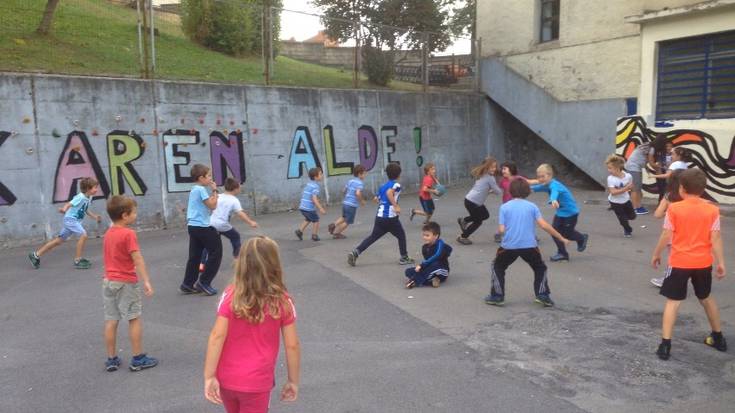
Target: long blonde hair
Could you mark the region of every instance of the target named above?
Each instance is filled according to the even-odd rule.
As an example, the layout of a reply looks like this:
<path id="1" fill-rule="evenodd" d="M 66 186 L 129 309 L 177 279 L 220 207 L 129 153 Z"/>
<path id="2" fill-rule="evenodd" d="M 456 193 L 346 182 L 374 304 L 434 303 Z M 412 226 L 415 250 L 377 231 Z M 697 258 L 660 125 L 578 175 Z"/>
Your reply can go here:
<path id="1" fill-rule="evenodd" d="M 493 169 L 495 170 L 493 175 L 497 175 L 497 160 L 493 157 L 490 156 L 485 158 L 483 162 L 479 165 L 474 167 L 470 172 L 473 177 L 479 178 L 483 176 Z"/>
<path id="2" fill-rule="evenodd" d="M 275 319 L 283 317 L 282 310 L 290 313 L 291 307 L 286 296 L 287 290 L 282 278 L 283 272 L 277 242 L 265 236 L 258 236 L 248 240 L 241 248 L 238 259 L 235 264 L 234 289 L 232 300 L 232 310 L 236 316 L 255 324 L 263 322 L 267 313 Z"/>

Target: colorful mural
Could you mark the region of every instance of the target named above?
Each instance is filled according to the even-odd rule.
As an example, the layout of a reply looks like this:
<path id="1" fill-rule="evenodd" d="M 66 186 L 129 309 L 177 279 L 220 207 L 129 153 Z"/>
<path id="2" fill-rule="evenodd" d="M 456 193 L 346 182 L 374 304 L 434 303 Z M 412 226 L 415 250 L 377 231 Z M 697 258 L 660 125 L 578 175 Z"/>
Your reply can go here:
<path id="1" fill-rule="evenodd" d="M 703 170 L 708 176 L 707 192 L 714 199 L 731 203 L 735 200 L 735 136 L 728 136 L 717 138 L 711 134 L 700 130 L 680 128 L 676 128 L 676 123 L 671 123 L 665 127 L 649 128 L 644 119 L 638 116 L 618 118 L 617 124 L 616 147 L 616 153 L 626 158 L 630 156 L 637 146 L 654 140 L 657 135 L 664 134 L 676 146 L 683 146 L 692 151 L 695 166 Z M 644 173 L 644 190 L 653 194 L 657 193 L 654 179 L 648 177 Z M 724 142 L 728 151 L 724 156 L 721 150 Z M 735 133 L 731 129 L 728 134 Z"/>

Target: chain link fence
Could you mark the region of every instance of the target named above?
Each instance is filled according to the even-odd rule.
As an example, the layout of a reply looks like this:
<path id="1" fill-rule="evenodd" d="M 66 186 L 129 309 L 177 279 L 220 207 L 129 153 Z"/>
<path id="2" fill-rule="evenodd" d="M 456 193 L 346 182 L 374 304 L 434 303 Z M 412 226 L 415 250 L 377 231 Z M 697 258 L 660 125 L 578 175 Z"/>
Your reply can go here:
<path id="1" fill-rule="evenodd" d="M 342 88 L 385 88 L 414 91 L 444 89 L 477 91 L 479 41 L 437 33 L 419 32 L 412 29 L 371 24 L 367 22 L 331 19 L 321 15 L 281 9 L 274 0 L 63 0 L 58 1 L 46 35 L 39 29 L 46 14 L 48 0 L 1 0 L 0 10 L 0 71 L 11 71 L 133 77 L 234 83 Z"/>

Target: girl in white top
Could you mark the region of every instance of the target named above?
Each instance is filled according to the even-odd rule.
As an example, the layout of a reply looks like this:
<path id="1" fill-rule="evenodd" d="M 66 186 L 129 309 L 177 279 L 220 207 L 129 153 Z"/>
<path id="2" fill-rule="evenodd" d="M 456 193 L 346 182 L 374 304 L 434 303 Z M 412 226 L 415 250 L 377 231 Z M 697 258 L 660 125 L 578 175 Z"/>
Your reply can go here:
<path id="1" fill-rule="evenodd" d="M 667 179 L 671 176 L 674 171 L 679 170 L 683 170 L 688 169 L 693 160 L 692 153 L 687 149 L 682 147 L 678 147 L 673 150 L 672 155 L 672 162 L 668 169 L 665 173 L 661 174 L 651 174 L 650 176 L 657 179 Z"/>
<path id="2" fill-rule="evenodd" d="M 631 175 L 623 170 L 625 160 L 620 156 L 613 154 L 606 159 L 606 164 L 609 175 L 607 179 L 607 185 L 609 193 L 608 199 L 610 203 L 611 209 L 615 212 L 620 224 L 624 230 L 624 235 L 627 239 L 632 236 L 632 228 L 629 223 L 630 220 L 634 220 L 636 216 L 630 197 L 629 193 L 633 188 L 633 179 Z"/>

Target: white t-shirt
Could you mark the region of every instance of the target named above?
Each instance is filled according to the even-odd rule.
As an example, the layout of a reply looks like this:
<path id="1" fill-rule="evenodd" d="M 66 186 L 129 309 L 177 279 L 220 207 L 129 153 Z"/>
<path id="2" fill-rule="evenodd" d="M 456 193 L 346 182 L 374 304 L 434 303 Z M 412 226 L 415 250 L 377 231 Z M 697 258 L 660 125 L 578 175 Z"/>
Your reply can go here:
<path id="1" fill-rule="evenodd" d="M 682 161 L 676 161 L 672 162 L 668 169 L 673 171 L 678 170 L 683 170 L 688 169 L 689 165 L 689 163 Z"/>
<path id="2" fill-rule="evenodd" d="M 620 189 L 628 185 L 632 180 L 632 175 L 624 171 L 624 176 L 620 177 L 609 175 L 607 179 L 607 184 L 608 188 Z M 610 202 L 618 204 L 623 204 L 629 201 L 630 197 L 629 192 L 625 192 L 615 195 L 609 193 L 608 199 Z"/>
<path id="3" fill-rule="evenodd" d="M 239 199 L 232 195 L 224 193 L 218 197 L 216 209 L 212 212 L 210 220 L 210 225 L 220 232 L 226 232 L 233 228 L 229 221 L 232 214 L 243 210 Z"/>

